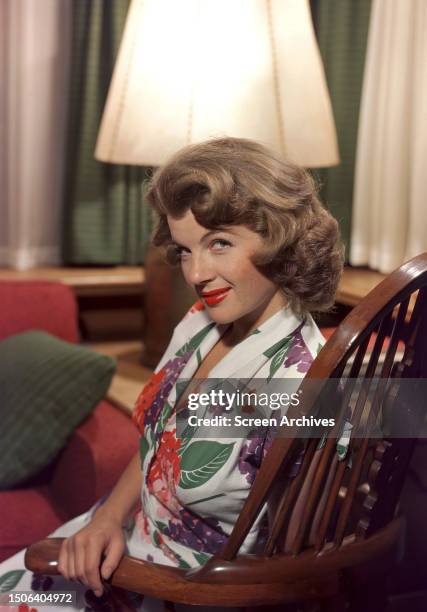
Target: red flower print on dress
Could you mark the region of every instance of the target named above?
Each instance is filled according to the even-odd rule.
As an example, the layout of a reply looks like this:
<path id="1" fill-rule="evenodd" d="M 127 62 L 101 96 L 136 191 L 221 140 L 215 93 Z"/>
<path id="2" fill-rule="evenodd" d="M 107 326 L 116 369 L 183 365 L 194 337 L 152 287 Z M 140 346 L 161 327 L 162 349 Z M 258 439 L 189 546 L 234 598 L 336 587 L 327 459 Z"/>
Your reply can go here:
<path id="1" fill-rule="evenodd" d="M 135 524 L 137 528 L 139 533 L 141 536 L 143 541 L 151 542 L 148 519 L 141 509 L 135 516 Z"/>
<path id="2" fill-rule="evenodd" d="M 155 400 L 161 386 L 161 383 L 166 373 L 166 368 L 164 367 L 158 372 L 153 374 L 146 385 L 144 387 L 137 399 L 133 415 L 133 419 L 142 435 L 144 430 L 145 413 L 151 406 Z"/>
<path id="3" fill-rule="evenodd" d="M 201 300 L 195 302 L 188 312 L 188 314 L 191 314 L 196 313 L 196 312 L 205 310 L 205 306 Z"/>
<path id="4" fill-rule="evenodd" d="M 176 429 L 172 431 L 167 431 L 163 432 L 162 440 L 148 474 L 147 481 L 149 491 L 155 494 L 158 500 L 167 505 L 175 494 L 176 488 L 180 479 L 180 462 L 178 452 L 180 448 L 181 442 L 175 435 Z"/>
<path id="5" fill-rule="evenodd" d="M 142 434 L 147 427 L 155 428 L 166 401 L 181 372 L 191 356 L 194 349 L 184 351 L 179 355 L 169 360 L 159 372 L 154 374 L 144 388 L 137 401 L 134 413 L 134 419 Z"/>

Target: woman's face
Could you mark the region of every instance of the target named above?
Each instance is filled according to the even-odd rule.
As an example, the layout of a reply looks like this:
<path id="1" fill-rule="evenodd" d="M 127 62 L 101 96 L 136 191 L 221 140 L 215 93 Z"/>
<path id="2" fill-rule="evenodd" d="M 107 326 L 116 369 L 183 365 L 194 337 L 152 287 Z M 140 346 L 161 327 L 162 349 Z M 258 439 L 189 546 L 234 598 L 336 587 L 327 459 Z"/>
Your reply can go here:
<path id="1" fill-rule="evenodd" d="M 286 298 L 275 283 L 262 274 L 251 260 L 251 256 L 260 251 L 263 245 L 263 238 L 245 226 L 228 226 L 223 230 L 209 230 L 198 223 L 189 209 L 184 216 L 178 219 L 168 216 L 168 222 L 174 244 L 180 257 L 182 271 L 186 282 L 194 288 L 215 322 L 224 324 L 238 321 L 247 328 L 247 333 L 256 327 L 286 304 Z"/>

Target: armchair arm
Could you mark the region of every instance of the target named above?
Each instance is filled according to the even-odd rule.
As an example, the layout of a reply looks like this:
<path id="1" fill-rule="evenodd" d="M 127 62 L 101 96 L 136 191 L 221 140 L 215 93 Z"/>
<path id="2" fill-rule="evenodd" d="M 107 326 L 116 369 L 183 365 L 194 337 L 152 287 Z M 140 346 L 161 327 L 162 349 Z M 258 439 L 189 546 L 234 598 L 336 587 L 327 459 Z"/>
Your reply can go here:
<path id="1" fill-rule="evenodd" d="M 184 570 L 124 556 L 109 581 L 112 586 L 177 603 L 197 605 L 247 606 L 260 604 L 269 605 L 299 601 L 328 596 L 337 591 L 341 571 L 379 558 L 384 564 L 393 562 L 392 552 L 397 545 L 402 521 L 400 517 L 368 539 L 358 541 L 352 535 L 344 541 L 342 546 L 317 553 L 310 549 L 296 556 L 281 554 L 270 557 L 243 555 L 232 561 L 225 561 L 214 557 L 203 567 L 190 570 Z M 57 574 L 57 560 L 62 539 L 50 538 L 31 545 L 25 555 L 25 566 L 33 571 L 42 574 Z"/>
<path id="2" fill-rule="evenodd" d="M 273 585 L 267 584 L 223 584 L 218 589 L 218 584 L 206 582 L 194 582 L 188 579 L 186 575 L 188 570 L 184 570 L 140 560 L 125 555 L 108 582 L 114 587 L 141 593 L 148 596 L 176 603 L 195 605 L 244 606 L 266 601 L 276 603 L 306 599 L 308 594 L 314 597 L 319 595 L 316 589 L 310 589 L 310 585 L 305 582 L 291 585 L 279 582 Z M 25 557 L 25 566 L 35 573 L 57 575 L 57 561 L 62 540 L 61 538 L 49 538 L 32 545 L 27 549 Z M 107 585 L 106 592 L 110 589 Z"/>

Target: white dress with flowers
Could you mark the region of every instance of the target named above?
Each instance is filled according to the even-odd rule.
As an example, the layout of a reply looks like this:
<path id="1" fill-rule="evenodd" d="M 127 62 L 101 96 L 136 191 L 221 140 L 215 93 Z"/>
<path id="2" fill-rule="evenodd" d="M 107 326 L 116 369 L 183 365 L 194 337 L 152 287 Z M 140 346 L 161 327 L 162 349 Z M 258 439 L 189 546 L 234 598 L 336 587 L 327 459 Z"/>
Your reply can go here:
<path id="1" fill-rule="evenodd" d="M 141 505 L 132 526 L 126 532 L 128 554 L 139 558 L 184 568 L 198 567 L 223 548 L 240 511 L 271 441 L 267 430 L 261 435 L 257 432 L 248 432 L 248 436 L 226 437 L 210 428 L 206 433 L 195 427 L 186 429 L 180 438 L 176 433 L 175 408 L 184 385 L 179 382 L 191 379 L 204 358 L 218 341 L 228 326 L 214 323 L 199 301 L 176 327 L 171 341 L 155 372 L 137 400 L 134 419 L 141 432 L 141 459 L 143 478 Z M 277 378 L 299 379 L 304 376 L 324 341 L 311 316 L 299 318 L 288 308 L 283 308 L 227 353 L 209 374 L 209 379 L 263 381 L 266 386 Z M 76 609 L 87 610 L 96 609 L 85 602 L 83 587 L 59 578 L 35 576 L 23 569 L 23 551 L 0 565 L 0 590 L 78 590 L 78 604 Z M 75 532 L 90 521 L 93 509 L 59 528 L 54 535 L 65 537 Z M 129 593 L 129 609 L 142 610 L 155 609 L 155 602 Z M 247 552 L 256 544 L 261 517 L 245 541 L 244 547 Z M 42 607 L 46 612 L 57 608 Z M 36 604 L 26 610 L 38 609 Z"/>

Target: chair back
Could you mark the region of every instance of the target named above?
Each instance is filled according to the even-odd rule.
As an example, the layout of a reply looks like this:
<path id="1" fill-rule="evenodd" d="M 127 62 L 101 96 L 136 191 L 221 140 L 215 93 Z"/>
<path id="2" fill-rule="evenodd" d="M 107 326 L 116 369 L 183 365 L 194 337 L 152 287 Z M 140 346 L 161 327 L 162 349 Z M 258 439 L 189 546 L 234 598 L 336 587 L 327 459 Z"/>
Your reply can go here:
<path id="1" fill-rule="evenodd" d="M 423 378 L 427 378 L 427 252 L 411 260 L 389 276 L 358 304 L 340 325 L 316 358 L 301 385 L 303 402 L 288 413 L 290 417 L 318 414 L 319 406 L 332 399 L 333 412 L 338 419 L 320 449 L 318 440 L 301 441 L 296 427 L 287 437 L 277 437 L 270 448 L 221 557 L 225 561 L 232 561 L 266 502 L 271 506 L 269 535 L 263 548 L 263 554 L 269 556 L 284 552 L 295 556 L 308 548 L 315 553 L 338 548 L 345 543 L 366 538 L 384 527 L 394 518 L 405 475 L 415 443 L 414 437 L 409 437 L 408 427 L 415 436 L 423 424 L 425 411 L 422 399 Z M 351 434 L 345 458 L 340 458 L 337 449 L 345 420 L 352 424 Z M 303 446 L 302 463 L 296 476 L 290 479 L 289 472 Z M 379 421 L 387 430 L 388 437 L 375 437 L 372 433 Z M 404 424 L 405 430 L 401 437 L 398 430 Z"/>

